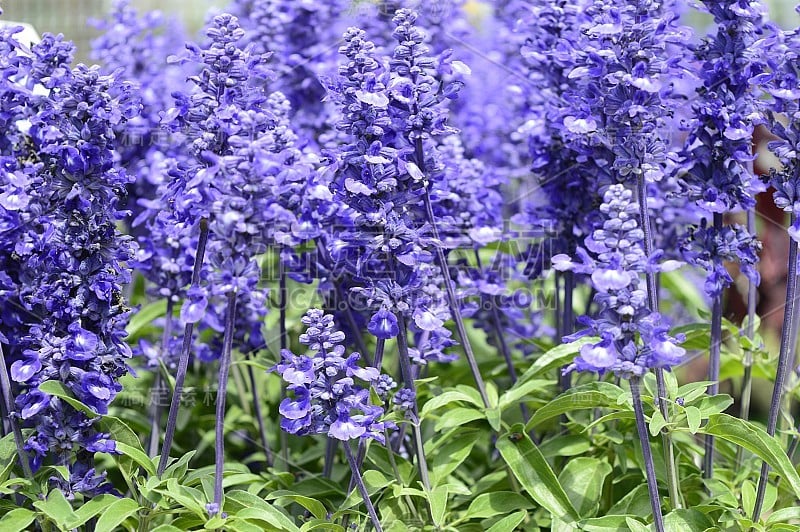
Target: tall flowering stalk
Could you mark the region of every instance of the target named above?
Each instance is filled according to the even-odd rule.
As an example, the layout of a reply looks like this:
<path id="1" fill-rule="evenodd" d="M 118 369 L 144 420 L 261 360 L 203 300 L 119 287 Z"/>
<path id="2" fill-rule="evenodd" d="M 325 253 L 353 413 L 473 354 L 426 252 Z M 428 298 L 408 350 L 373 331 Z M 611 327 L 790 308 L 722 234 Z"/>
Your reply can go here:
<path id="1" fill-rule="evenodd" d="M 300 343 L 308 348 L 309 352 L 305 355 L 296 355 L 286 349 L 281 352 L 281 361 L 272 368 L 287 383 L 289 395 L 280 403 L 281 429 L 291 434 L 302 435 L 323 434 L 332 439 L 343 442 L 345 452 L 354 482 L 363 498 L 373 525 L 377 531 L 382 530 L 379 518 L 367 492 L 360 469 L 350 447 L 350 440 L 360 441 L 369 438 L 385 444 L 385 432 L 394 425 L 382 421 L 384 407 L 370 403 L 370 389 L 383 395 L 389 381 L 374 367 L 362 367 L 359 363 L 361 356 L 358 352 L 346 356 L 344 344 L 345 335 L 336 329 L 333 316 L 318 309 L 310 309 L 300 321 L 306 326 L 306 332 L 300 335 Z"/>
<path id="2" fill-rule="evenodd" d="M 221 510 L 224 457 L 224 419 L 228 375 L 233 347 L 259 347 L 264 344 L 260 331 L 262 318 L 266 313 L 266 293 L 259 285 L 261 272 L 255 257 L 266 250 L 268 232 L 275 227 L 274 184 L 282 181 L 291 134 L 285 127 L 285 98 L 278 93 L 270 95 L 263 90 L 270 73 L 265 64 L 268 57 L 237 46 L 244 34 L 235 17 L 224 14 L 216 16 L 206 33 L 210 44 L 205 48 L 189 45 L 186 60 L 204 66 L 199 75 L 190 78 L 197 91 L 178 95 L 178 106 L 163 118 L 170 126 L 186 135 L 193 158 L 175 171 L 166 200 L 173 210 L 166 215 L 200 228 L 200 244 L 208 246 L 208 267 L 201 279 L 195 275 L 180 314 L 188 327 L 209 315 L 222 317 L 209 321 L 213 329 L 217 323 L 222 334 L 216 417 L 216 462 L 214 499 L 207 507 L 213 515 Z M 187 329 L 173 397 L 159 472 L 163 471 L 169 451 L 187 361 L 192 331 Z M 195 263 L 195 274 L 202 263 L 203 256 L 198 253 Z"/>
<path id="3" fill-rule="evenodd" d="M 641 208 L 633 199 L 633 192 L 622 185 L 616 183 L 605 190 L 600 211 L 604 220 L 585 241 L 585 249 L 579 248 L 576 262 L 563 254 L 553 257 L 555 268 L 590 275 L 592 286 L 596 292 L 594 299 L 599 308 L 596 318 L 585 316 L 580 321 L 587 327 L 567 339 L 573 340 L 586 335 L 597 335 L 601 341 L 582 346 L 579 355 L 566 371 L 612 372 L 619 377 L 629 380 L 632 394 L 638 433 L 645 460 L 645 470 L 656 529 L 664 530 L 660 500 L 640 392 L 642 378 L 649 370 L 668 369 L 680 362 L 685 352 L 678 344 L 679 340 L 668 335 L 668 326 L 660 314 L 651 310 L 647 304 L 646 288 L 642 286 L 641 278 L 644 274 L 667 270 L 675 265 L 669 262 L 657 264 L 644 251 L 644 233 L 637 220 Z"/>
<path id="4" fill-rule="evenodd" d="M 793 348 L 793 329 L 798 283 L 798 244 L 800 237 L 800 162 L 797 155 L 800 144 L 800 73 L 800 29 L 783 32 L 773 28 L 770 36 L 759 43 L 758 51 L 769 58 L 769 72 L 758 76 L 752 81 L 764 84 L 764 89 L 771 99 L 767 114 L 771 125 L 771 132 L 779 138 L 769 143 L 769 148 L 781 162 L 781 169 L 771 169 L 770 183 L 774 188 L 774 200 L 777 207 L 790 214 L 787 289 L 779 355 L 773 392 L 767 422 L 767 434 L 775 436 L 787 380 L 789 375 Z M 752 521 L 757 522 L 761 513 L 769 477 L 769 465 L 764 461 L 761 469 Z M 778 116 L 786 117 L 786 122 L 779 120 Z"/>
<path id="5" fill-rule="evenodd" d="M 667 49 L 670 44 L 686 38 L 685 30 L 676 25 L 676 15 L 661 2 L 649 0 L 631 0 L 619 5 L 599 0 L 589 3 L 581 20 L 581 37 L 570 45 L 572 67 L 567 74 L 569 88 L 564 96 L 573 104 L 562 113 L 562 137 L 576 140 L 578 158 L 597 190 L 610 183 L 623 183 L 636 192 L 643 250 L 649 261 L 657 262 L 661 253 L 655 253 L 648 204 L 649 188 L 655 188 L 664 180 L 668 159 L 668 138 L 666 128 L 672 101 L 668 76 L 681 76 L 674 59 L 668 59 Z M 671 500 L 676 507 L 681 505 L 673 447 L 668 434 L 663 434 Z M 655 366 L 659 410 L 665 419 L 669 419 L 669 401 L 662 369 Z M 651 312 L 658 313 L 656 270 L 645 270 L 647 305 Z"/>
<path id="6" fill-rule="evenodd" d="M 16 398 L 8 413 L 33 430 L 19 455 L 30 456 L 30 468 L 35 471 L 47 463 L 68 468 L 68 479 L 50 479 L 71 499 L 77 492 L 90 496 L 114 491 L 94 467 L 95 452 L 116 453 L 114 440 L 96 428 L 97 417 L 78 411 L 58 397 L 43 391 L 61 388 L 97 414 L 104 414 L 121 388 L 119 379 L 127 373 L 131 350 L 124 341 L 128 312 L 122 297 L 122 286 L 131 280 L 128 266 L 133 250 L 130 239 L 120 234 L 115 224 L 123 217 L 118 207 L 130 178 L 115 164 L 116 130 L 123 121 L 136 115 L 139 108 L 130 85 L 100 73 L 99 67 L 71 66 L 73 45 L 49 34 L 29 50 L 14 39 L 17 28 L 0 30 L 0 46 L 5 57 L 0 76 L 0 101 L 6 134 L 0 142 L 1 161 L 0 226 L 4 237 L 0 246 L 1 342 L 8 345 L 11 378 L 16 384 Z M 3 389 L 6 400 L 10 390 Z"/>
<path id="7" fill-rule="evenodd" d="M 709 360 L 709 394 L 714 395 L 718 392 L 722 333 L 722 297 L 724 289 L 734 283 L 723 262 L 737 260 L 753 286 L 759 283 L 759 275 L 756 267 L 760 245 L 746 227 L 724 225 L 724 213 L 740 208 L 749 211 L 755 207 L 754 195 L 762 188 L 748 167 L 754 158 L 751 147 L 754 127 L 759 118 L 758 95 L 751 87 L 750 79 L 761 72 L 764 66 L 753 45 L 759 37 L 766 9 L 758 0 L 709 0 L 702 2 L 719 27 L 716 34 L 706 39 L 694 50 L 697 61 L 701 63 L 702 84 L 697 90 L 697 97 L 693 104 L 693 116 L 684 151 L 686 174 L 684 178 L 691 198 L 702 208 L 712 213 L 713 223 L 710 227 L 704 223 L 690 232 L 684 247 L 684 256 L 689 263 L 701 266 L 708 271 L 705 287 L 706 292 L 712 299 L 711 334 Z M 709 479 L 713 475 L 714 437 L 706 435 L 703 475 Z"/>

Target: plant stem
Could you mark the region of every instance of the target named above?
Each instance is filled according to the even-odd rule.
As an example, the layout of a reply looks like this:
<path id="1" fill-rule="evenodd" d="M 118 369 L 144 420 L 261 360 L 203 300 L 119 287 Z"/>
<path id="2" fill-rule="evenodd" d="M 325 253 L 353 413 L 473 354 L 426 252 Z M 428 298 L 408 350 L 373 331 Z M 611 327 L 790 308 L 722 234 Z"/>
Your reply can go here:
<path id="1" fill-rule="evenodd" d="M 717 395 L 719 388 L 720 356 L 722 335 L 722 292 L 714 296 L 712 303 L 711 330 L 709 359 L 708 370 L 708 379 L 711 383 L 706 392 L 712 396 Z M 705 439 L 704 448 L 703 477 L 709 479 L 713 477 L 713 468 L 715 449 L 715 438 L 711 435 L 706 435 Z M 721 213 L 714 213 L 713 218 L 713 224 L 714 228 L 717 232 L 721 231 L 723 224 L 723 217 Z"/>
<path id="2" fill-rule="evenodd" d="M 330 479 L 336 452 L 339 440 L 330 437 L 326 437 L 326 445 L 322 476 L 325 478 Z M 348 445 L 344 446 L 348 448 Z"/>
<path id="3" fill-rule="evenodd" d="M 225 461 L 224 446 L 225 428 L 224 423 L 228 378 L 231 362 L 231 357 L 236 311 L 236 293 L 232 292 L 227 295 L 227 307 L 226 322 L 223 340 L 223 349 L 220 361 L 216 406 L 215 433 L 215 456 L 214 499 L 218 512 L 222 510 L 224 459 Z"/>
<path id="4" fill-rule="evenodd" d="M 408 350 L 406 321 L 404 316 L 398 313 L 397 318 L 398 318 L 399 332 L 397 339 L 401 371 L 405 386 L 414 393 L 415 400 L 412 406 L 411 413 L 413 417 L 411 421 L 413 432 L 414 445 L 417 457 L 417 463 L 422 483 L 426 491 L 430 491 L 430 485 L 428 475 L 427 461 L 425 456 L 419 423 L 420 423 L 416 401 L 416 388 L 411 369 L 410 358 Z"/>
<path id="5" fill-rule="evenodd" d="M 2 396 L 3 404 L 7 418 L 11 428 L 19 462 L 25 478 L 31 481 L 33 486 L 34 476 L 30 464 L 28 454 L 25 450 L 24 445 L 24 438 L 20 427 L 14 414 L 14 401 L 12 389 L 4 354 L 2 344 L 0 344 L 0 388 L 2 388 Z"/>
<path id="6" fill-rule="evenodd" d="M 789 251 L 786 302 L 784 313 L 778 364 L 772 398 L 767 423 L 767 432 L 771 437 L 775 434 L 784 392 L 784 387 L 790 368 L 788 362 L 791 349 L 792 327 L 795 310 L 795 299 L 797 291 L 797 264 L 798 246 L 794 239 L 790 237 L 789 244 Z M 758 522 L 764 499 L 769 470 L 769 465 L 764 461 L 761 469 L 753 514 L 753 522 Z M 796 216 L 793 212 L 790 223 L 794 224 Z"/>
<path id="7" fill-rule="evenodd" d="M 439 244 L 440 236 L 430 197 L 430 183 L 426 180 L 423 197 L 427 220 L 431 227 L 433 238 L 438 244 L 434 246 L 436 256 L 444 281 L 447 296 L 451 313 L 456 324 L 457 331 L 471 371 L 483 403 L 486 408 L 490 408 L 490 404 L 483 379 L 469 339 L 455 292 L 446 257 L 442 248 Z M 415 142 L 415 154 L 420 171 L 425 175 L 425 159 L 422 141 L 422 137 L 416 137 Z"/>
<path id="8" fill-rule="evenodd" d="M 166 320 L 162 337 L 159 356 L 158 365 L 156 369 L 151 397 L 155 397 L 153 405 L 153 417 L 151 421 L 151 432 L 148 447 L 148 452 L 149 456 L 154 457 L 157 451 L 160 438 L 160 430 L 162 410 L 161 398 L 162 394 L 161 391 L 165 389 L 163 386 L 163 380 L 161 372 L 161 363 L 164 359 L 166 354 L 168 344 L 172 336 L 172 324 L 173 302 L 170 297 L 167 301 L 167 305 L 165 317 Z"/>
<path id="9" fill-rule="evenodd" d="M 248 364 L 247 371 L 251 389 L 254 408 L 254 415 L 256 419 L 261 440 L 265 455 L 265 460 L 268 467 L 273 464 L 272 454 L 267 437 L 264 421 L 261 408 L 260 396 L 258 389 L 254 368 Z M 249 355 L 247 357 L 249 361 L 252 357 Z"/>
<path id="10" fill-rule="evenodd" d="M 671 503 L 673 508 L 681 508 L 681 498 L 678 475 L 673 443 L 669 430 L 662 430 L 661 433 L 665 456 L 665 465 L 667 476 L 667 484 Z M 654 246 L 648 206 L 647 185 L 644 175 L 640 174 L 637 180 L 637 197 L 643 235 L 643 241 L 645 254 L 649 259 L 652 255 Z M 662 416 L 667 423 L 670 419 L 669 400 L 663 368 L 655 368 L 657 391 L 656 403 Z M 645 276 L 648 296 L 648 306 L 651 312 L 659 312 L 659 302 L 658 279 L 654 272 L 647 272 Z"/>
<path id="11" fill-rule="evenodd" d="M 641 400 L 640 383 L 640 377 L 632 377 L 630 380 L 630 387 L 633 399 L 633 404 L 638 434 L 642 448 L 647 485 L 653 514 L 655 528 L 657 532 L 664 532 L 664 527 L 657 481 L 649 439 L 649 435 L 647 425 L 645 419 L 643 405 Z"/>
<path id="12" fill-rule="evenodd" d="M 175 380 L 175 388 L 172 396 L 166 429 L 157 471 L 158 478 L 162 475 L 166 468 L 173 441 L 183 388 L 187 371 L 192 342 L 194 323 L 187 323 L 185 327 L 182 347 Z M 202 218 L 199 223 L 200 230 L 191 281 L 192 288 L 199 286 L 200 275 L 204 258 L 206 245 L 208 240 L 208 219 Z"/>
<path id="13" fill-rule="evenodd" d="M 280 336 L 279 341 L 280 349 L 279 358 L 284 350 L 288 349 L 287 316 L 288 297 L 287 282 L 287 278 L 283 256 L 283 247 L 281 247 L 278 257 L 279 267 L 279 332 Z M 280 429 L 280 450 L 281 462 L 287 471 L 289 468 L 288 445 L 288 434 L 284 431 Z M 286 398 L 286 383 L 281 379 L 281 400 Z"/>
<path id="14" fill-rule="evenodd" d="M 744 367 L 744 372 L 742 384 L 740 418 L 745 421 L 749 419 L 752 390 L 752 371 L 753 357 L 752 350 L 745 350 L 743 363 Z M 747 303 L 747 322 L 745 326 L 745 331 L 746 337 L 752 341 L 755 333 L 754 326 L 757 298 L 757 285 L 750 280 L 748 284 Z M 754 235 L 756 230 L 755 221 L 755 213 L 754 209 L 747 210 L 747 229 L 749 234 Z M 737 447 L 736 461 L 737 469 L 741 466 L 743 460 L 744 450 L 742 447 Z"/>
<path id="15" fill-rule="evenodd" d="M 359 469 L 348 443 L 347 441 L 343 447 L 351 469 L 352 475 L 355 479 L 355 482 L 357 487 L 367 508 L 368 513 L 372 522 L 373 526 L 377 532 L 382 532 L 382 528 L 375 509 L 370 499 L 365 485 Z"/>
<path id="16" fill-rule="evenodd" d="M 494 298 L 490 296 L 487 299 L 490 309 L 491 323 L 497 345 L 505 361 L 512 385 L 516 383 L 518 379 L 509 348 L 503 333 L 499 312 L 496 304 Z M 530 416 L 527 406 L 524 402 L 520 402 L 520 408 L 523 420 L 527 426 Z M 474 253 L 476 259 L 477 267 L 482 270 L 483 267 L 479 252 L 475 248 Z"/>
<path id="17" fill-rule="evenodd" d="M 373 360 L 375 364 L 371 367 L 377 368 L 380 373 L 385 347 L 385 339 L 381 338 L 377 338 L 375 352 Z M 358 449 L 356 457 L 356 461 L 360 469 L 363 464 L 366 453 L 366 439 L 359 439 Z M 351 479 L 349 490 L 353 490 L 353 479 Z"/>
<path id="18" fill-rule="evenodd" d="M 572 334 L 574 321 L 573 301 L 574 289 L 574 275 L 572 271 L 563 272 L 564 286 L 563 315 L 560 322 L 561 326 L 560 338 Z M 571 387 L 571 374 L 566 374 L 559 372 L 559 382 L 562 393 L 566 391 Z"/>

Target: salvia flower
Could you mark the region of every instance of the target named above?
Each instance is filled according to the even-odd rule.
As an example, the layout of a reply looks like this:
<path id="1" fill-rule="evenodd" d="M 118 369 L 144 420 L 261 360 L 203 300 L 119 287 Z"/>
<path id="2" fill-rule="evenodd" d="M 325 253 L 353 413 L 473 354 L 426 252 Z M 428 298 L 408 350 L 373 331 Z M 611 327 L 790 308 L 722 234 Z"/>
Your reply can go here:
<path id="1" fill-rule="evenodd" d="M 652 368 L 670 368 L 680 362 L 685 350 L 678 345 L 680 339 L 669 336 L 668 327 L 661 315 L 648 309 L 646 293 L 641 277 L 645 272 L 670 271 L 680 264 L 673 261 L 658 262 L 658 251 L 649 258 L 645 256 L 642 244 L 643 233 L 638 223 L 639 207 L 632 199 L 632 191 L 619 184 L 606 188 L 600 210 L 604 220 L 585 241 L 585 249 L 578 249 L 576 262 L 563 255 L 553 257 L 554 267 L 559 270 L 570 270 L 588 275 L 595 290 L 594 302 L 600 307 L 595 318 L 583 316 L 580 320 L 587 328 L 565 339 L 571 340 L 588 335 L 598 336 L 601 341 L 583 345 L 580 354 L 566 370 L 605 372 L 611 371 L 622 377 L 641 376 Z"/>
<path id="2" fill-rule="evenodd" d="M 281 428 L 288 433 L 301 435 L 324 434 L 332 438 L 347 441 L 353 439 L 372 438 L 384 443 L 384 431 L 390 426 L 382 420 L 384 408 L 370 403 L 370 389 L 374 388 L 377 393 L 385 393 L 393 387 L 388 378 L 374 368 L 361 366 L 359 353 L 346 354 L 343 344 L 345 335 L 335 328 L 333 316 L 318 309 L 310 309 L 301 320 L 306 327 L 306 332 L 300 336 L 300 343 L 308 347 L 306 355 L 296 355 L 285 349 L 281 354 L 281 362 L 272 368 L 287 384 L 287 391 L 291 394 L 280 403 Z"/>
<path id="3" fill-rule="evenodd" d="M 113 440 L 95 427 L 97 421 L 39 388 L 48 381 L 56 381 L 95 413 L 104 414 L 121 388 L 119 379 L 128 372 L 127 360 L 132 352 L 124 340 L 128 313 L 122 297 L 122 286 L 130 281 L 129 261 L 134 251 L 130 240 L 119 233 L 116 224 L 123 216 L 118 207 L 130 179 L 116 164 L 116 132 L 124 121 L 137 115 L 140 106 L 132 96 L 132 85 L 101 73 L 99 67 L 71 66 L 72 44 L 48 34 L 29 51 L 14 40 L 15 29 L 0 30 L 0 44 L 8 53 L 0 69 L 0 104 L 10 133 L 0 147 L 3 164 L 0 176 L 5 193 L 0 205 L 4 245 L 0 247 L 3 292 L 2 337 L 10 343 L 11 378 L 16 384 L 16 414 L 33 431 L 26 443 L 35 470 L 47 463 L 68 468 L 69 480 L 52 479 L 71 498 L 77 491 L 90 495 L 111 491 L 103 475 L 93 468 L 95 452 L 116 452 Z M 24 182 L 26 193 L 9 194 Z"/>

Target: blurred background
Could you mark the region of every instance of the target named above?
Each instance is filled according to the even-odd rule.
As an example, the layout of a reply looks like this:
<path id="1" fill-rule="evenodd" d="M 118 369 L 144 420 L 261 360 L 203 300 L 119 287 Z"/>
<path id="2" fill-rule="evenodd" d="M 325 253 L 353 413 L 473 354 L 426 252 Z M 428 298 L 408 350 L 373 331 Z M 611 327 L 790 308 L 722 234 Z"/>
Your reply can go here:
<path id="1" fill-rule="evenodd" d="M 78 47 L 78 59 L 84 61 L 88 60 L 89 43 L 98 33 L 86 24 L 89 18 L 99 18 L 109 11 L 112 0 L 0 0 L 0 6 L 4 10 L 2 19 L 28 23 L 35 27 L 39 32 L 63 33 L 66 37 L 73 40 Z M 201 28 L 208 10 L 214 8 L 224 8 L 229 0 L 134 0 L 130 3 L 140 11 L 157 9 L 174 16 L 183 23 L 188 35 L 193 35 Z M 797 4 L 794 0 L 766 0 L 770 11 L 770 18 L 785 27 L 800 25 L 800 17 L 796 14 L 794 9 Z M 466 0 L 467 4 L 492 4 L 492 1 Z M 706 21 L 700 18 L 690 21 L 695 25 L 702 26 Z M 690 4 L 689 0 L 679 3 Z M 438 0 L 423 0 L 433 2 Z"/>

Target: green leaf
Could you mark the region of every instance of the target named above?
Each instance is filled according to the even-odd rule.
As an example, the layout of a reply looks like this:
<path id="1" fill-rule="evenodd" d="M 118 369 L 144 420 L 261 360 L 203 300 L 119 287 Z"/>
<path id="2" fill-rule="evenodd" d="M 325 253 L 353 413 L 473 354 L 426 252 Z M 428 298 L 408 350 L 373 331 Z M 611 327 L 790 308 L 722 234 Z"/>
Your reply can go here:
<path id="1" fill-rule="evenodd" d="M 714 396 L 706 396 L 701 398 L 697 405 L 697 407 L 704 418 L 714 414 L 717 414 L 723 412 L 734 403 L 733 399 L 731 396 L 724 394 L 719 394 Z"/>
<path id="2" fill-rule="evenodd" d="M 490 408 L 485 410 L 486 418 L 490 426 L 494 432 L 499 432 L 502 426 L 502 420 L 501 418 L 502 414 L 500 408 L 494 407 L 496 408 Z"/>
<path id="3" fill-rule="evenodd" d="M 581 523 L 581 530 L 588 532 L 628 532 L 630 529 L 628 525 L 628 520 L 634 516 L 628 515 L 606 515 L 606 516 L 588 519 Z"/>
<path id="4" fill-rule="evenodd" d="M 182 530 L 172 525 L 166 524 L 164 524 L 152 529 L 152 532 L 183 532 Z"/>
<path id="5" fill-rule="evenodd" d="M 701 422 L 702 415 L 699 409 L 693 406 L 688 406 L 685 410 L 688 425 L 689 429 L 692 434 L 696 434 L 699 429 Z"/>
<path id="6" fill-rule="evenodd" d="M 133 515 L 139 511 L 140 507 L 138 503 L 131 499 L 124 498 L 118 500 L 108 507 L 108 509 L 102 514 L 98 520 L 95 528 L 95 532 L 113 532 L 129 517 Z"/>
<path id="7" fill-rule="evenodd" d="M 487 530 L 487 532 L 512 532 L 522 523 L 528 513 L 524 511 L 518 511 L 498 521 Z"/>
<path id="8" fill-rule="evenodd" d="M 660 433 L 661 429 L 665 427 L 667 423 L 664 417 L 659 410 L 656 410 L 651 417 L 651 420 L 649 424 L 649 431 L 651 436 L 655 437 Z"/>
<path id="9" fill-rule="evenodd" d="M 569 524 L 573 524 L 579 519 L 579 515 L 544 457 L 525 432 L 524 426 L 517 424 L 512 427 L 512 432 L 502 435 L 497 442 L 497 448 L 506 463 L 522 486 L 531 496 L 537 502 L 554 516 Z"/>
<path id="10" fill-rule="evenodd" d="M 265 522 L 275 527 L 280 530 L 293 531 L 299 532 L 299 528 L 285 515 L 276 508 L 261 498 L 248 492 L 240 490 L 232 490 L 226 494 L 226 502 L 233 502 L 245 508 L 235 512 L 236 517 L 243 519 L 257 519 Z"/>
<path id="11" fill-rule="evenodd" d="M 156 475 L 156 468 L 149 456 L 141 450 L 121 442 L 116 442 L 116 449 L 124 455 L 129 457 L 142 467 L 149 475 L 154 476 Z"/>
<path id="12" fill-rule="evenodd" d="M 521 495 L 514 492 L 504 491 L 482 493 L 474 498 L 467 510 L 462 519 L 467 519 L 486 518 L 508 514 L 514 510 L 523 509 L 527 509 L 531 507 L 529 500 Z"/>
<path id="13" fill-rule="evenodd" d="M 485 419 L 486 417 L 484 413 L 474 408 L 464 407 L 457 407 L 445 412 L 442 416 L 436 423 L 434 429 L 437 432 L 454 427 L 458 427 L 479 419 Z"/>
<path id="14" fill-rule="evenodd" d="M 786 480 L 794 492 L 796 497 L 800 498 L 800 477 L 782 448 L 778 440 L 768 435 L 765 431 L 751 423 L 729 415 L 720 413 L 711 415 L 708 422 L 699 432 L 712 435 L 740 446 L 756 455 L 763 460 L 779 473 L 782 478 Z"/>
<path id="15" fill-rule="evenodd" d="M 179 480 L 183 478 L 188 470 L 189 461 L 193 458 L 197 451 L 198 450 L 190 450 L 173 463 L 166 468 L 162 476 L 162 479 L 174 478 Z"/>
<path id="16" fill-rule="evenodd" d="M 632 532 L 649 532 L 648 527 L 643 524 L 639 521 L 632 517 L 626 517 L 626 522 L 628 529 Z"/>
<path id="17" fill-rule="evenodd" d="M 702 532 L 707 529 L 713 527 L 716 523 L 707 516 L 698 510 L 694 509 L 677 509 L 664 516 L 664 526 L 665 532 Z"/>
<path id="18" fill-rule="evenodd" d="M 50 380 L 41 383 L 38 387 L 40 391 L 41 391 L 52 396 L 58 397 L 66 402 L 75 409 L 87 415 L 87 417 L 94 418 L 98 417 L 99 415 L 89 407 L 85 405 L 75 398 L 71 391 L 66 388 L 60 381 Z"/>
<path id="19" fill-rule="evenodd" d="M 16 508 L 5 514 L 0 520 L 0 530 L 11 531 L 19 531 L 28 530 L 30 524 L 35 520 L 36 516 L 35 512 L 24 508 Z"/>
<path id="20" fill-rule="evenodd" d="M 431 510 L 431 516 L 435 526 L 439 528 L 444 521 L 447 509 L 448 489 L 448 485 L 445 484 L 432 489 L 428 495 L 428 499 Z"/>
<path id="21" fill-rule="evenodd" d="M 135 312 L 130 320 L 126 329 L 128 341 L 135 340 L 138 336 L 142 329 L 150 324 L 156 319 L 166 314 L 167 306 L 167 302 L 164 298 L 155 302 L 145 305 Z"/>
<path id="22" fill-rule="evenodd" d="M 68 523 L 67 529 L 74 529 L 80 527 L 90 519 L 98 515 L 120 499 L 112 495 L 104 494 L 105 495 L 96 496 L 85 502 L 75 511 L 76 519 Z"/>
<path id="23" fill-rule="evenodd" d="M 705 296 L 700 291 L 696 285 L 688 277 L 683 271 L 675 270 L 674 271 L 661 273 L 659 277 L 662 288 L 668 291 L 678 304 L 690 310 L 703 311 L 707 311 L 708 307 Z"/>
<path id="24" fill-rule="evenodd" d="M 616 407 L 620 396 L 624 395 L 624 391 L 614 384 L 603 382 L 593 382 L 572 388 L 537 410 L 526 427 L 526 431 L 548 420 L 566 413 L 582 409 L 590 409 L 600 407 Z"/>
<path id="25" fill-rule="evenodd" d="M 756 490 L 751 481 L 745 480 L 742 484 L 741 490 L 742 506 L 746 516 L 752 517 L 756 498 Z"/>
<path id="26" fill-rule="evenodd" d="M 314 530 L 321 530 L 325 532 L 345 532 L 345 530 L 342 526 L 330 522 L 330 520 L 324 519 L 312 519 L 304 523 L 300 529 L 303 532 Z"/>
<path id="27" fill-rule="evenodd" d="M 584 344 L 595 342 L 599 339 L 596 337 L 583 337 L 574 342 L 566 344 L 560 344 L 540 355 L 524 374 L 519 379 L 515 386 L 519 387 L 524 383 L 530 380 L 543 375 L 553 369 L 566 365 L 571 362 Z"/>
<path id="28" fill-rule="evenodd" d="M 324 505 L 317 499 L 298 494 L 294 492 L 286 490 L 279 490 L 271 492 L 267 495 L 266 500 L 276 500 L 281 507 L 280 500 L 287 499 L 300 505 L 311 513 L 315 517 L 319 519 L 323 519 L 326 517 L 327 511 Z"/>
<path id="29" fill-rule="evenodd" d="M 777 510 L 769 516 L 769 517 L 766 521 L 767 526 L 786 521 L 800 520 L 800 506 L 794 506 Z"/>
<path id="30" fill-rule="evenodd" d="M 476 401 L 474 397 L 464 391 L 458 390 L 449 390 L 434 397 L 426 402 L 423 406 L 420 413 L 420 417 L 424 419 L 433 411 L 454 402 L 464 402 L 472 404 L 483 410 L 484 406 L 480 399 Z"/>
<path id="31" fill-rule="evenodd" d="M 477 431 L 463 431 L 460 437 L 452 438 L 446 438 L 446 436 L 442 436 L 436 446 L 435 454 L 427 450 L 431 464 L 431 471 L 430 480 L 432 486 L 438 486 L 445 483 L 448 477 L 469 455 L 477 440 L 478 436 L 483 434 Z M 439 447 L 438 443 L 445 438 L 445 443 Z"/>
<path id="32" fill-rule="evenodd" d="M 578 457 L 570 460 L 558 478 L 560 482 L 580 516 L 585 517 L 594 517 L 602 492 L 605 479 L 612 471 L 612 467 L 604 461 L 587 457 Z"/>
<path id="33" fill-rule="evenodd" d="M 548 380 L 540 379 L 534 379 L 524 382 L 519 381 L 502 395 L 499 400 L 500 409 L 504 410 L 513 405 L 521 399 L 529 395 L 536 390 L 545 390 L 553 385 L 553 381 L 549 379 Z"/>
<path id="34" fill-rule="evenodd" d="M 75 520 L 76 516 L 69 501 L 67 501 L 63 493 L 59 489 L 54 489 L 47 495 L 47 499 L 34 502 L 33 506 L 39 510 L 62 529 L 66 529 L 68 523 Z"/>

